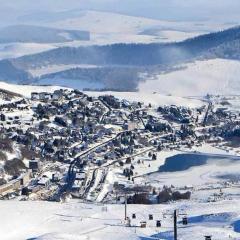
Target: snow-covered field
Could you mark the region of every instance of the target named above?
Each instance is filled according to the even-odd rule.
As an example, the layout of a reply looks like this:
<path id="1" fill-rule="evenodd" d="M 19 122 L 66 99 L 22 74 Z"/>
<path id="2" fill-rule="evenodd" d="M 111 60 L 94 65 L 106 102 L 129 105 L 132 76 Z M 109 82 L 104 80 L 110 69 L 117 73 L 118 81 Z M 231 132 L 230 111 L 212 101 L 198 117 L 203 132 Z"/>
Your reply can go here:
<path id="1" fill-rule="evenodd" d="M 152 184 L 157 187 L 164 185 L 169 186 L 171 185 L 179 187 L 189 186 L 194 187 L 201 187 L 208 185 L 230 180 L 230 177 L 230 176 L 238 178 L 238 171 L 235 170 L 240 168 L 240 157 L 237 152 L 231 151 L 222 150 L 218 148 L 208 145 L 204 145 L 201 147 L 195 147 L 191 150 L 187 149 L 186 151 L 183 150 L 165 151 L 158 153 L 158 157 L 156 161 L 153 161 L 146 156 L 142 159 L 145 159 L 145 164 L 137 166 L 135 170 L 138 174 L 139 178 L 137 177 L 135 182 L 138 183 L 145 181 Z M 185 153 L 184 158 L 194 159 L 193 158 L 196 154 L 205 158 L 206 156 L 206 163 L 201 162 L 200 158 L 198 165 L 193 166 L 189 165 L 190 160 L 187 165 L 185 161 L 184 163 L 181 157 L 178 161 L 176 157 L 174 166 L 169 163 L 167 167 L 166 163 L 166 159 L 175 156 L 180 156 Z M 169 168 L 169 173 L 167 170 L 160 173 L 159 171 L 159 167 L 165 165 L 165 169 Z M 221 176 L 228 176 L 229 178 L 224 179 L 221 179 Z M 173 171 L 174 168 L 177 171 Z M 150 164 L 151 167 L 147 166 Z M 187 168 L 184 170 L 182 169 Z"/>
<path id="2" fill-rule="evenodd" d="M 0 44 L 0 59 L 19 57 L 25 55 L 37 53 L 64 46 L 69 46 L 76 47 L 86 45 L 102 45 L 118 43 L 141 43 L 164 42 L 170 42 L 181 41 L 203 34 L 228 28 L 233 27 L 236 23 L 229 23 L 227 24 L 223 21 L 214 22 L 209 20 L 201 21 L 188 21 L 184 22 L 159 20 L 141 17 L 136 17 L 114 13 L 109 12 L 93 11 L 80 11 L 78 16 L 74 15 L 61 19 L 55 20 L 47 18 L 45 23 L 35 23 L 35 25 L 40 26 L 40 25 L 62 29 L 77 30 L 86 30 L 90 32 L 90 41 L 76 41 L 60 43 L 50 44 L 22 43 Z"/>
<path id="3" fill-rule="evenodd" d="M 194 201 L 182 202 L 164 205 L 128 205 L 128 217 L 135 213 L 137 218 L 132 221 L 133 227 L 125 227 L 124 222 L 124 205 L 106 205 L 86 204 L 73 201 L 65 204 L 45 202 L 25 202 L 9 201 L 1 202 L 0 207 L 1 215 L 5 217 L 0 218 L 0 235 L 2 240 L 76 240 L 120 240 L 124 239 L 135 240 L 151 240 L 155 239 L 169 240 L 173 240 L 173 221 L 172 216 L 174 209 L 179 209 L 179 214 L 186 214 L 189 218 L 189 225 L 185 227 L 181 224 L 181 216 L 179 215 L 178 233 L 181 240 L 186 239 L 203 240 L 205 235 L 212 235 L 216 240 L 238 239 L 239 233 L 234 231 L 239 231 L 240 204 L 239 200 L 225 200 L 214 203 L 199 203 Z M 147 229 L 139 228 L 141 221 L 147 221 Z M 162 228 L 156 228 L 156 220 L 161 220 L 162 224 Z M 153 214 L 154 220 L 148 221 L 148 214 Z"/>
<path id="4" fill-rule="evenodd" d="M 169 105 L 186 106 L 193 108 L 202 106 L 203 102 L 197 99 L 188 99 L 190 98 L 171 96 L 157 93 L 153 93 L 154 89 L 150 90 L 152 91 L 132 92 L 113 92 L 109 91 L 101 92 L 93 92 L 95 91 L 87 92 L 86 93 L 91 96 L 109 95 L 113 95 L 120 99 L 125 99 L 131 101 L 137 101 L 141 102 L 150 103 L 155 106 L 161 105 L 161 106 L 165 105 Z"/>
<path id="5" fill-rule="evenodd" d="M 149 79 L 144 82 L 140 83 L 139 88 L 140 92 L 150 92 L 154 91 L 159 93 L 170 94 L 177 96 L 199 96 L 208 94 L 217 94 L 228 95 L 234 94 L 238 95 L 240 88 L 239 80 L 240 68 L 240 61 L 217 59 L 211 60 L 199 61 L 194 63 L 190 63 L 186 65 L 183 65 L 184 69 L 176 71 L 171 72 L 166 74 L 161 74 L 157 76 L 153 79 Z"/>
<path id="6" fill-rule="evenodd" d="M 74 42 L 73 45 L 94 44 L 128 43 L 138 43 L 163 42 L 180 41 L 218 29 L 228 28 L 224 24 L 209 22 L 201 22 L 201 25 L 197 22 L 180 22 L 156 20 L 147 18 L 130 16 L 107 12 L 91 11 L 83 11 L 79 17 L 72 17 L 54 22 L 48 22 L 48 26 L 50 25 L 53 27 L 68 29 L 77 29 L 90 31 L 91 35 L 91 40 L 88 42 Z"/>
<path id="7" fill-rule="evenodd" d="M 31 97 L 31 92 L 53 92 L 58 89 L 62 88 L 64 87 L 54 86 L 39 86 L 27 85 L 23 85 L 9 84 L 5 82 L 0 82 L 0 89 L 4 89 L 15 93 L 20 94 L 23 96 L 28 98 Z"/>
<path id="8" fill-rule="evenodd" d="M 34 54 L 50 50 L 56 48 L 56 46 L 52 44 L 47 44 L 29 43 L 10 43 L 8 44 L 0 44 L 0 60 L 3 59 L 19 57 L 26 55 Z"/>
<path id="9" fill-rule="evenodd" d="M 143 95 L 153 102 L 157 101 L 158 104 L 160 101 L 167 102 L 169 104 L 174 104 L 178 105 L 188 103 L 183 99 L 175 96 L 205 96 L 206 94 L 221 95 L 239 95 L 240 86 L 239 82 L 240 68 L 240 62 L 235 60 L 215 59 L 211 60 L 197 61 L 195 62 L 181 65 L 179 70 L 159 74 L 140 82 L 138 86 L 139 93 L 113 93 L 119 97 L 126 97 L 134 101 L 140 101 Z M 80 89 L 89 88 L 98 89 L 96 88 L 101 88 L 101 84 L 93 83 L 87 84 L 89 83 L 79 80 L 71 80 L 61 79 L 56 79 L 46 80 L 42 80 L 37 84 L 46 84 L 68 86 Z M 75 68 L 95 68 L 95 65 L 54 65 L 52 66 L 29 70 L 33 76 L 38 77 L 48 73 L 52 73 Z M 96 95 L 100 94 L 92 92 L 91 94 Z M 189 101 L 190 105 L 194 101 Z"/>
<path id="10" fill-rule="evenodd" d="M 102 83 L 98 83 L 93 81 L 89 81 L 76 79 L 74 79 L 56 78 L 58 77 L 49 79 L 48 78 L 44 79 L 40 79 L 37 83 L 37 84 L 42 85 L 53 85 L 51 86 L 57 85 L 68 88 L 70 88 L 82 90 L 86 88 L 89 89 L 100 89 L 105 87 Z"/>
<path id="11" fill-rule="evenodd" d="M 19 57 L 26 55 L 38 53 L 59 47 L 68 46 L 76 47 L 84 45 L 103 45 L 117 43 L 140 43 L 163 42 L 181 41 L 207 32 L 207 29 L 202 29 L 200 28 L 196 31 L 192 31 L 194 23 L 179 24 L 178 22 L 171 22 L 155 20 L 146 18 L 136 17 L 107 12 L 89 11 L 85 11 L 78 16 L 80 17 L 73 17 L 69 16 L 69 18 L 55 22 L 49 22 L 45 25 L 48 26 L 56 27 L 60 29 L 85 30 L 90 31 L 91 38 L 90 41 L 76 41 L 51 44 L 25 43 L 17 42 L 19 43 L 0 44 L 0 60 L 3 59 Z M 211 26 L 212 31 L 213 26 Z"/>
<path id="12" fill-rule="evenodd" d="M 83 11 L 79 13 L 79 17 L 69 17 L 63 20 L 53 21 L 48 22 L 48 26 L 60 28 L 80 30 L 88 30 L 91 34 L 91 40 L 88 42 L 73 42 L 74 46 L 82 45 L 97 44 L 99 45 L 117 43 L 139 43 L 162 42 L 167 42 L 180 41 L 206 33 L 224 29 L 234 26 L 234 23 L 230 23 L 226 24 L 222 19 L 216 22 L 210 20 L 196 21 L 172 21 L 158 20 L 141 17 L 136 17 L 114 13 L 109 12 L 91 11 Z"/>
<path id="13" fill-rule="evenodd" d="M 120 99 L 126 99 L 130 101 L 138 101 L 142 102 L 143 101 L 146 103 L 151 103 L 151 104 L 156 106 L 161 105 L 168 105 L 187 106 L 192 108 L 199 107 L 203 105 L 202 101 L 197 99 L 193 99 L 181 97 L 177 97 L 151 93 L 126 92 L 113 92 L 109 91 L 103 92 L 91 92 L 87 91 L 86 94 L 97 97 L 98 96 L 107 94 L 108 95 L 113 95 Z M 20 94 L 26 97 L 30 97 L 31 96 L 31 92 L 40 92 L 44 91 L 48 92 L 52 92 L 57 89 L 65 87 L 55 86 L 54 85 L 54 84 L 50 86 L 43 86 L 23 85 L 9 84 L 4 82 L 0 82 L 0 88 Z M 48 83 L 46 80 L 46 84 L 49 84 L 49 80 Z M 57 83 L 60 80 L 56 80 Z"/>

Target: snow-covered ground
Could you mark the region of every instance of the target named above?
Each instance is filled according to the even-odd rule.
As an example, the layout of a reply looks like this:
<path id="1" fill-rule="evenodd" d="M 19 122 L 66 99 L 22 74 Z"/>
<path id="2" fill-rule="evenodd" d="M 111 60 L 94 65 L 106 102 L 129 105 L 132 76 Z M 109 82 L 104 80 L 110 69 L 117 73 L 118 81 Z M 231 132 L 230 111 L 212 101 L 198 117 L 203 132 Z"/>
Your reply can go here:
<path id="1" fill-rule="evenodd" d="M 142 102 L 143 100 L 146 104 L 150 103 L 155 106 L 162 105 L 168 105 L 187 106 L 193 108 L 202 106 L 203 102 L 200 100 L 192 98 L 169 96 L 156 93 L 132 92 L 117 92 L 107 91 L 97 92 L 93 91 L 91 92 L 87 91 L 86 94 L 96 97 L 102 95 L 113 95 L 120 99 L 125 99 L 131 101 L 138 101 Z M 60 78 L 55 80 L 51 80 L 51 82 L 46 80 L 45 84 L 53 84 L 50 86 L 41 86 L 25 85 L 9 84 L 4 82 L 0 82 L 0 89 L 6 89 L 6 90 L 20 94 L 26 97 L 30 97 L 32 92 L 52 92 L 63 87 L 58 86 L 54 86 L 54 83 L 61 83 Z M 75 80 L 76 84 L 79 82 Z"/>
<path id="2" fill-rule="evenodd" d="M 165 150 L 157 153 L 157 159 L 155 160 L 148 156 L 148 152 L 145 153 L 136 157 L 132 161 L 134 164 L 134 184 L 140 184 L 144 182 L 158 188 L 164 186 L 170 186 L 172 185 L 176 187 L 183 188 L 187 186 L 194 187 L 205 187 L 210 184 L 212 185 L 229 181 L 232 179 L 238 179 L 240 176 L 237 169 L 240 169 L 240 155 L 235 151 L 228 151 L 217 148 L 210 145 L 204 145 L 200 147 L 193 147 L 193 149 L 169 150 Z M 126 166 L 117 168 L 113 166 L 107 177 L 106 181 L 108 186 L 113 186 L 114 182 L 122 183 L 126 185 L 130 183 L 123 174 L 123 170 Z M 166 161 L 171 157 L 184 155 L 184 157 L 180 158 L 176 158 L 170 163 Z M 198 158 L 198 162 L 192 165 L 191 166 L 191 161 L 195 159 L 195 156 L 201 156 L 202 158 Z M 159 171 L 161 166 L 165 166 L 164 170 Z M 187 157 L 189 161 L 184 161 Z"/>
<path id="3" fill-rule="evenodd" d="M 238 95 L 240 88 L 239 80 L 240 68 L 240 61 L 217 59 L 211 60 L 199 61 L 194 63 L 190 63 L 186 65 L 183 65 L 184 69 L 176 71 L 171 72 L 166 74 L 161 74 L 157 76 L 153 79 L 149 79 L 144 82 L 140 83 L 139 88 L 140 92 L 152 92 L 154 91 L 159 93 L 170 94 L 177 96 L 199 96 L 208 94 L 218 94 L 227 95 L 234 94 Z"/>
<path id="4" fill-rule="evenodd" d="M 27 85 L 23 85 L 9 84 L 5 82 L 0 82 L 0 89 L 4 89 L 15 93 L 20 94 L 23 96 L 28 98 L 31 97 L 31 92 L 53 92 L 58 89 L 62 88 L 64 87 L 54 86 L 39 86 Z"/>
<path id="5" fill-rule="evenodd" d="M 158 104 L 160 100 L 167 103 L 165 104 L 174 104 L 177 102 L 183 105 L 187 103 L 183 98 L 179 98 L 175 96 L 204 96 L 209 93 L 215 95 L 238 95 L 240 88 L 239 79 L 238 77 L 240 73 L 240 62 L 235 60 L 215 59 L 210 60 L 198 61 L 195 62 L 181 65 L 179 70 L 166 73 L 157 74 L 151 78 L 147 78 L 143 81 L 140 81 L 138 87 L 140 93 L 113 93 L 123 99 L 127 96 L 128 100 L 140 101 L 143 95 L 148 99 L 150 98 L 152 102 L 157 101 Z M 94 83 L 95 82 L 89 83 L 85 81 L 77 80 L 70 80 L 55 78 L 57 79 L 45 80 L 40 80 L 37 84 L 46 84 L 68 86 L 80 89 L 89 88 L 97 89 L 103 87 L 102 84 Z M 91 65 L 52 65 L 52 66 L 29 70 L 33 76 L 38 77 L 45 74 L 57 72 L 75 68 L 94 68 L 99 66 Z M 96 95 L 100 93 L 90 93 Z M 172 95 L 172 97 L 166 95 Z"/>
<path id="6" fill-rule="evenodd" d="M 200 203 L 192 201 L 175 203 L 166 205 L 128 205 L 128 216 L 130 217 L 134 212 L 136 215 L 136 219 L 132 220 L 133 227 L 124 227 L 124 205 L 107 205 L 85 204 L 74 201 L 62 204 L 58 203 L 40 202 L 25 202 L 9 201 L 1 202 L 0 207 L 2 217 L 0 221 L 1 226 L 0 233 L 2 240 L 61 240 L 103 240 L 120 240 L 124 239 L 133 240 L 148 240 L 152 239 L 173 240 L 173 222 L 172 215 L 174 209 L 179 209 L 180 214 L 187 214 L 189 218 L 189 225 L 185 227 L 179 222 L 178 227 L 179 240 L 187 239 L 202 240 L 205 235 L 213 235 L 214 239 L 224 240 L 231 239 L 238 239 L 238 233 L 234 232 L 239 226 L 238 221 L 240 214 L 240 204 L 239 200 L 225 200 L 215 203 Z M 139 228 L 141 221 L 147 221 L 147 228 Z M 162 220 L 162 228 L 156 228 L 156 220 Z M 153 214 L 154 220 L 148 221 L 148 214 Z M 179 221 L 181 221 L 181 217 L 179 214 Z"/>
<path id="7" fill-rule="evenodd" d="M 77 17 L 74 13 L 73 15 L 63 19 L 48 20 L 44 23 L 39 23 L 34 25 L 41 25 L 49 27 L 54 27 L 59 29 L 82 30 L 90 31 L 90 41 L 75 41 L 51 44 L 27 43 L 18 43 L 0 44 L 0 59 L 12 58 L 41 52 L 56 48 L 57 47 L 69 46 L 76 47 L 86 45 L 102 45 L 118 43 L 137 43 L 170 42 L 181 41 L 207 33 L 220 30 L 226 29 L 234 26 L 237 23 L 229 23 L 227 24 L 223 21 L 218 21 L 216 22 L 208 20 L 200 21 L 174 21 L 158 20 L 141 17 L 136 17 L 114 13 L 97 11 L 80 11 Z"/>
<path id="8" fill-rule="evenodd" d="M 26 55 L 38 53 L 53 49 L 58 47 L 69 46 L 76 47 L 84 45 L 103 45 L 117 43 L 140 43 L 163 42 L 181 41 L 208 32 L 207 29 L 199 29 L 196 31 L 192 31 L 194 23 L 185 23 L 185 27 L 177 22 L 172 22 L 162 21 L 145 18 L 129 16 L 107 12 L 89 11 L 85 11 L 78 16 L 80 17 L 73 17 L 69 16 L 69 18 L 55 22 L 49 22 L 45 25 L 48 26 L 56 27 L 60 29 L 85 30 L 90 31 L 91 38 L 90 41 L 75 41 L 51 44 L 29 43 L 23 43 L 21 42 L 4 44 L 0 44 L 0 60 L 3 59 L 19 57 Z"/>
<path id="9" fill-rule="evenodd" d="M 89 11 L 85 11 L 80 17 L 76 18 L 71 18 L 60 21 L 55 22 L 50 24 L 54 27 L 58 27 L 60 26 L 66 29 L 79 29 L 86 30 L 90 31 L 91 35 L 91 41 L 83 43 L 84 42 L 76 42 L 73 44 L 88 44 L 86 45 L 93 44 L 107 44 L 123 42 L 125 43 L 138 42 L 143 42 L 166 41 L 170 41 L 181 40 L 186 39 L 189 35 L 184 36 L 184 32 L 179 31 L 175 31 L 167 33 L 162 37 L 160 33 L 158 38 L 158 35 L 138 34 L 145 30 L 151 28 L 160 28 L 161 21 L 145 18 L 135 17 L 124 15 L 106 12 Z M 196 35 L 196 33 L 191 35 L 192 36 Z M 177 34 L 173 33 L 177 32 Z"/>
<path id="10" fill-rule="evenodd" d="M 58 47 L 52 44 L 48 44 L 30 43 L 10 43 L 8 44 L 0 44 L 0 60 L 3 59 L 19 57 L 26 55 L 34 54 L 50 50 L 55 48 Z"/>
<path id="11" fill-rule="evenodd" d="M 188 99 L 190 98 L 172 96 L 156 93 L 152 93 L 156 90 L 152 89 L 150 90 L 152 91 L 131 92 L 113 92 L 109 91 L 101 92 L 90 91 L 92 92 L 87 91 L 86 93 L 91 96 L 109 95 L 113 95 L 118 98 L 121 99 L 125 99 L 129 101 L 145 102 L 146 104 L 150 103 L 155 106 L 161 105 L 161 106 L 165 105 L 169 105 L 186 106 L 193 108 L 202 106 L 203 102 L 199 100 L 195 99 Z"/>
<path id="12" fill-rule="evenodd" d="M 102 95 L 113 95 L 120 99 L 125 99 L 131 101 L 138 101 L 142 102 L 143 101 L 146 103 L 150 103 L 155 106 L 162 105 L 168 105 L 187 106 L 193 108 L 200 107 L 204 104 L 201 100 L 190 98 L 169 96 L 155 93 L 149 93 L 127 92 L 113 92 L 109 91 L 103 92 L 91 92 L 87 91 L 86 94 L 96 97 Z M 61 79 L 54 79 L 50 82 L 48 79 L 44 83 L 46 86 L 23 85 L 9 84 L 4 82 L 0 82 L 0 90 L 1 88 L 15 93 L 20 94 L 25 97 L 31 97 L 31 92 L 53 92 L 56 90 L 65 87 L 54 86 L 54 84 L 61 83 Z M 73 81 L 72 85 L 78 85 L 78 81 Z M 52 84 L 50 87 L 46 85 L 48 84 Z M 89 82 L 87 86 L 85 87 L 89 86 Z"/>
<path id="13" fill-rule="evenodd" d="M 105 85 L 104 84 L 92 81 L 88 81 L 79 79 L 68 79 L 55 77 L 55 78 L 48 79 L 48 78 L 38 80 L 36 84 L 41 85 L 49 85 L 53 86 L 57 85 L 61 86 L 65 88 L 70 88 L 82 90 L 85 89 L 101 89 L 105 87 Z"/>
<path id="14" fill-rule="evenodd" d="M 91 35 L 91 40 L 86 42 L 79 41 L 72 43 L 75 45 L 103 44 L 120 43 L 134 43 L 164 42 L 181 41 L 186 39 L 192 37 L 209 32 L 226 28 L 231 26 L 226 25 L 223 23 L 216 23 L 208 21 L 202 22 L 185 22 L 169 21 L 157 20 L 146 18 L 129 16 L 115 13 L 94 11 L 83 11 L 78 17 L 74 16 L 74 17 L 69 16 L 67 19 L 50 22 L 48 22 L 48 26 L 67 29 L 84 30 L 90 31 Z"/>
<path id="15" fill-rule="evenodd" d="M 192 195 L 191 200 L 158 205 L 128 205 L 128 214 L 130 218 L 134 212 L 138 218 L 131 220 L 132 227 L 126 227 L 124 223 L 124 205 L 118 204 L 105 205 L 98 203 L 82 203 L 77 200 L 72 200 L 67 203 L 21 201 L 13 200 L 0 202 L 0 209 L 1 214 L 0 223 L 0 238 L 4 240 L 95 240 L 118 240 L 122 239 L 137 240 L 151 240 L 155 239 L 168 240 L 173 240 L 173 222 L 172 215 L 174 210 L 178 209 L 180 214 L 187 214 L 189 221 L 189 226 L 184 226 L 180 223 L 182 215 L 179 215 L 178 231 L 180 240 L 190 239 L 201 240 L 207 235 L 212 235 L 214 240 L 239 239 L 240 225 L 240 208 L 239 181 L 232 182 L 232 179 L 240 179 L 240 158 L 234 149 L 222 150 L 218 147 L 204 144 L 203 146 L 190 149 L 181 149 L 170 151 L 165 150 L 157 153 L 157 160 L 153 161 L 148 155 L 148 146 L 146 152 L 136 157 L 134 161 L 142 160 L 145 162 L 138 164 L 134 164 L 134 183 L 141 183 L 145 182 L 157 188 L 173 185 L 177 188 L 182 189 L 186 187 L 191 189 Z M 121 99 L 125 98 L 131 101 L 139 101 L 150 102 L 155 105 L 166 105 L 173 104 L 194 107 L 202 106 L 203 102 L 197 99 L 162 95 L 157 93 L 91 92 L 86 93 L 92 96 L 97 96 L 105 94 L 111 94 Z M 201 165 L 188 168 L 184 170 L 171 172 L 159 172 L 159 167 L 166 163 L 166 159 L 177 154 L 189 153 L 212 157 L 219 157 L 219 162 L 210 160 Z M 103 200 L 107 192 L 111 191 L 114 182 L 130 184 L 129 180 L 122 175 L 123 169 L 117 165 L 112 165 L 108 169 L 103 167 L 97 174 L 97 179 L 90 192 L 96 189 L 102 178 L 104 171 L 108 171 L 102 190 L 98 196 L 97 201 Z M 0 81 L 0 88 L 21 94 L 29 98 L 32 91 L 53 91 L 60 87 L 44 86 L 31 86 L 7 84 Z M 141 221 L 147 221 L 147 228 L 139 228 Z M 156 228 L 156 220 L 161 220 L 162 228 Z M 154 220 L 148 220 L 148 214 L 153 214 Z M 22 112 L 23 117 L 27 117 L 27 112 Z M 212 197 L 216 198 L 215 202 L 211 202 Z M 232 157 L 238 160 L 232 161 Z M 220 191 L 222 195 L 218 198 Z"/>

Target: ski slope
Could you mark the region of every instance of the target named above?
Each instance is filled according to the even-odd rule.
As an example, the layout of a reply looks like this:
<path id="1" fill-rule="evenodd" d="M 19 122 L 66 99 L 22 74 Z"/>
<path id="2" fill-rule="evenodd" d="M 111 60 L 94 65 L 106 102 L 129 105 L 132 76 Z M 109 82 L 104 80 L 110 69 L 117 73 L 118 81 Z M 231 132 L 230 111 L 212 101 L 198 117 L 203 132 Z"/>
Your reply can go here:
<path id="1" fill-rule="evenodd" d="M 238 95 L 240 91 L 240 82 L 239 78 L 240 72 L 240 61 L 229 60 L 219 59 L 214 59 L 212 60 L 198 61 L 194 63 L 190 63 L 182 66 L 183 69 L 164 74 L 160 74 L 156 76 L 152 79 L 148 79 L 144 82 L 140 83 L 139 88 L 139 92 L 155 92 L 165 94 L 171 94 L 177 96 L 202 96 L 208 93 L 217 95 L 218 94 L 229 95 L 234 94 Z"/>
<path id="2" fill-rule="evenodd" d="M 178 231 L 179 239 L 186 239 L 203 240 L 205 235 L 213 235 L 215 239 L 219 239 L 224 240 L 231 239 L 238 240 L 238 233 L 234 231 L 238 225 L 238 221 L 240 214 L 240 202 L 236 200 L 223 201 L 215 203 L 199 203 L 192 201 L 185 201 L 163 205 L 128 205 L 128 214 L 131 218 L 132 213 L 135 213 L 137 218 L 132 221 L 132 225 L 137 227 L 126 227 L 124 224 L 124 205 L 105 205 L 105 211 L 102 205 L 90 204 L 86 204 L 76 201 L 72 201 L 68 203 L 34 202 L 21 202 L 13 200 L 1 202 L 0 207 L 1 214 L 5 217 L 0 219 L 1 228 L 0 231 L 1 240 L 25 240 L 27 239 L 36 240 L 119 240 L 125 239 L 132 240 L 157 240 L 155 239 L 169 240 L 173 240 L 173 221 L 172 216 L 174 209 L 179 209 L 180 213 L 188 214 L 190 224 L 184 228 L 180 222 Z M 144 229 L 139 227 L 140 221 L 147 221 L 147 228 Z M 155 226 L 157 218 L 162 221 L 162 228 L 156 228 Z M 154 220 L 148 221 L 148 214 L 153 214 Z M 164 219 L 163 214 L 167 214 Z M 181 215 L 178 220 L 181 221 Z"/>

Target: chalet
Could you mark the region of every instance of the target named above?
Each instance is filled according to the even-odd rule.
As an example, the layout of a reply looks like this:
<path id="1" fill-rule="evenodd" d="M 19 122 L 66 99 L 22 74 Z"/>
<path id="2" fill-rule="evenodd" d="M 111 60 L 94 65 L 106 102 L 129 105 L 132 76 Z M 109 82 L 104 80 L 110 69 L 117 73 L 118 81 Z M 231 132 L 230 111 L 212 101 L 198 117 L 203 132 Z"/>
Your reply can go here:
<path id="1" fill-rule="evenodd" d="M 41 168 L 41 162 L 38 160 L 30 160 L 29 163 L 29 169 L 30 169 L 34 172 L 36 172 L 40 170 Z"/>
<path id="2" fill-rule="evenodd" d="M 2 121 L 6 121 L 6 116 L 3 114 L 0 115 L 0 120 Z"/>
<path id="3" fill-rule="evenodd" d="M 106 163 L 106 160 L 102 159 L 99 159 L 94 162 L 99 166 L 100 166 L 105 163 Z"/>
<path id="4" fill-rule="evenodd" d="M 50 185 L 50 180 L 47 176 L 43 176 L 42 179 L 41 177 L 37 184 L 40 186 L 47 187 Z"/>
<path id="5" fill-rule="evenodd" d="M 36 92 L 32 92 L 31 95 L 31 100 L 39 100 L 40 99 L 39 95 L 40 94 Z"/>
<path id="6" fill-rule="evenodd" d="M 59 100 L 63 98 L 63 93 L 62 89 L 58 90 L 55 90 L 53 94 L 52 95 L 52 99 L 55 100 Z"/>
<path id="7" fill-rule="evenodd" d="M 46 100 L 50 100 L 51 98 L 51 94 L 47 92 L 43 92 L 39 93 L 39 100 L 43 100 L 42 101 Z"/>
<path id="8" fill-rule="evenodd" d="M 79 171 L 81 172 L 76 173 L 75 179 L 78 180 L 82 181 L 85 180 L 86 176 L 86 173 L 83 171 Z"/>
<path id="9" fill-rule="evenodd" d="M 51 181 L 54 182 L 59 182 L 60 180 L 60 173 L 58 172 L 54 172 L 56 173 L 52 173 L 51 177 Z"/>
<path id="10" fill-rule="evenodd" d="M 135 122 L 125 122 L 123 125 L 123 129 L 129 131 L 131 131 L 137 129 L 137 123 Z"/>
<path id="11" fill-rule="evenodd" d="M 122 100 L 121 102 L 122 106 L 126 108 L 131 106 L 130 102 L 126 100 Z"/>

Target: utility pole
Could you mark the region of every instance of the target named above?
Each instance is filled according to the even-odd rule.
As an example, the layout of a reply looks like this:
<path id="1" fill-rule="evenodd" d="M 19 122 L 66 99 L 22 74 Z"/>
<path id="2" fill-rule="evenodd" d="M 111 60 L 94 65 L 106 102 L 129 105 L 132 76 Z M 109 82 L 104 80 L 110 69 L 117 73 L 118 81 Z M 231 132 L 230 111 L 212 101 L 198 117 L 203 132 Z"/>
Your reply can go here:
<path id="1" fill-rule="evenodd" d="M 177 240 L 177 210 L 174 210 L 174 240 Z"/>
<path id="2" fill-rule="evenodd" d="M 125 220 L 127 220 L 127 195 L 125 193 Z"/>

